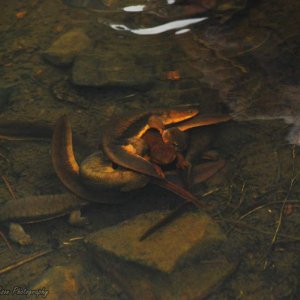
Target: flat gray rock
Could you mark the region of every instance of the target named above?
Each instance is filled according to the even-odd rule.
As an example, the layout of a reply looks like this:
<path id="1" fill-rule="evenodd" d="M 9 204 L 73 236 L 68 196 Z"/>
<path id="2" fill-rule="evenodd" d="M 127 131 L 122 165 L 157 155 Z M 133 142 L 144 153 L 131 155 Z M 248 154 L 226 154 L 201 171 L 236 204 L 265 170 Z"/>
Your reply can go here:
<path id="1" fill-rule="evenodd" d="M 128 56 L 123 57 L 116 54 L 112 55 L 109 53 L 103 53 L 103 55 L 98 54 L 96 55 L 81 55 L 77 57 L 74 63 L 72 73 L 72 79 L 74 84 L 81 86 L 104 87 L 112 87 L 114 86 L 121 87 L 146 86 L 152 83 L 154 79 L 153 73 L 150 67 L 141 64 L 136 61 L 134 57 Z"/>
<path id="2" fill-rule="evenodd" d="M 79 265 L 67 265 L 65 266 L 55 266 L 51 268 L 47 271 L 32 285 L 30 290 L 40 294 L 37 296 L 51 300 L 68 299 L 82 299 L 80 296 L 80 291 L 81 293 L 86 289 L 82 284 L 82 267 Z"/>
<path id="3" fill-rule="evenodd" d="M 115 226 L 101 230 L 90 235 L 86 240 L 86 244 L 91 252 L 91 256 L 105 273 L 114 278 L 131 299 L 164 300 L 201 299 L 209 294 L 226 278 L 235 270 L 236 262 L 231 262 L 217 250 L 228 241 L 219 226 L 205 213 L 198 211 L 184 214 L 172 223 L 142 242 L 138 240 L 142 233 L 150 226 L 162 218 L 164 214 L 156 212 L 144 214 Z"/>
<path id="4" fill-rule="evenodd" d="M 94 247 L 99 251 L 117 256 L 121 259 L 149 267 L 164 272 L 168 273 L 174 270 L 177 266 L 185 263 L 191 259 L 209 251 L 213 245 L 217 245 L 224 241 L 226 238 L 218 225 L 205 213 L 199 211 L 194 213 L 190 212 L 183 215 L 142 242 L 139 241 L 139 237 L 143 234 L 145 230 L 162 218 L 164 214 L 156 212 L 141 215 L 112 227 L 97 232 L 89 236 L 86 242 Z"/>
<path id="5" fill-rule="evenodd" d="M 80 29 L 74 29 L 65 33 L 52 43 L 52 44 L 43 54 L 46 60 L 55 65 L 60 66 L 65 66 L 71 64 L 76 56 L 83 51 L 91 47 L 92 43 L 89 37 Z"/>

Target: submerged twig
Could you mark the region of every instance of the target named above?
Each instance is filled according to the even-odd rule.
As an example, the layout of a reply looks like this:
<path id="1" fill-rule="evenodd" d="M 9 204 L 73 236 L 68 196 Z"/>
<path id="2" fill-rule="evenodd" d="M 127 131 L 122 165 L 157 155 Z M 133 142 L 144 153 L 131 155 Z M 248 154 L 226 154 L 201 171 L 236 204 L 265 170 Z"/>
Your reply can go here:
<path id="1" fill-rule="evenodd" d="M 52 250 L 54 249 L 50 249 L 40 252 L 36 253 L 30 256 L 26 257 L 23 259 L 21 259 L 21 260 L 11 264 L 1 269 L 0 270 L 0 275 L 1 275 L 19 267 L 40 257 L 44 256 L 54 251 Z"/>
<path id="2" fill-rule="evenodd" d="M 293 162 L 292 177 L 290 183 L 290 185 L 285 198 L 282 204 L 282 206 L 280 210 L 280 213 L 279 218 L 277 222 L 277 226 L 273 237 L 272 239 L 271 246 L 275 243 L 280 229 L 282 224 L 285 206 L 291 193 L 293 186 L 298 174 L 295 175 L 295 162 L 296 156 L 295 149 L 295 145 L 293 145 L 292 148 L 292 156 Z"/>
<path id="3" fill-rule="evenodd" d="M 240 217 L 239 216 L 239 221 L 243 220 L 245 218 L 251 214 L 263 208 L 274 205 L 279 204 L 283 204 L 281 203 L 285 202 L 285 204 L 292 203 L 296 203 L 300 204 L 300 200 L 286 200 L 288 201 L 282 200 L 277 200 L 279 201 L 274 201 L 260 205 L 252 209 Z"/>
<path id="4" fill-rule="evenodd" d="M 292 148 L 292 157 L 293 163 L 292 174 L 289 187 L 285 197 L 282 203 L 279 216 L 277 223 L 277 225 L 272 239 L 270 248 L 268 254 L 267 252 L 267 257 L 264 263 L 264 268 L 265 270 L 269 263 L 268 257 L 270 256 L 271 251 L 272 251 L 277 240 L 279 235 L 279 231 L 280 231 L 282 225 L 285 208 L 287 202 L 293 188 L 296 179 L 298 175 L 299 174 L 296 174 L 295 164 L 296 154 L 295 149 L 295 145 L 293 145 Z"/>
<path id="5" fill-rule="evenodd" d="M 268 41 L 271 36 L 271 32 L 270 31 L 266 38 L 259 43 L 253 46 L 252 48 L 244 50 L 245 51 L 241 51 L 234 55 L 230 56 L 230 58 L 236 58 L 236 57 L 244 55 L 244 54 L 252 52 L 258 49 L 259 48 Z"/>
<path id="6" fill-rule="evenodd" d="M 244 203 L 245 197 L 245 192 L 246 182 L 244 181 L 241 188 L 240 193 L 240 197 L 238 205 L 233 209 L 232 213 L 236 212 L 242 205 L 243 201 Z"/>
<path id="7" fill-rule="evenodd" d="M 15 200 L 17 199 L 16 195 L 11 185 L 8 180 L 5 176 L 1 176 L 1 177 L 7 188 L 12 198 Z"/>
<path id="8" fill-rule="evenodd" d="M 0 154 L 1 159 L 2 158 L 7 162 L 9 162 L 9 160 L 6 156 L 1 153 Z"/>
<path id="9" fill-rule="evenodd" d="M 223 221 L 233 224 L 233 225 L 243 227 L 260 233 L 266 235 L 271 235 L 274 234 L 270 231 L 260 229 L 253 225 L 251 225 L 238 221 L 240 220 L 236 220 L 226 219 L 227 218 L 220 220 L 220 222 Z M 278 237 L 288 239 L 288 241 L 275 241 L 275 243 L 292 242 L 296 242 L 300 241 L 300 237 L 291 236 L 291 235 L 282 234 L 278 234 Z"/>
<path id="10" fill-rule="evenodd" d="M 66 246 L 71 245 L 72 245 L 72 242 L 80 240 L 81 240 L 85 237 L 77 237 L 73 238 L 68 239 L 70 240 L 64 241 L 63 241 L 61 245 L 58 247 L 49 249 L 35 253 L 9 265 L 4 267 L 1 269 L 0 270 L 0 275 L 1 275 L 17 268 L 25 264 L 33 261 L 39 258 L 49 254 L 53 252 L 55 250 L 60 249 Z"/>
<path id="11" fill-rule="evenodd" d="M 0 235 L 3 240 L 7 246 L 10 251 L 13 252 L 13 249 L 11 245 L 6 237 L 3 233 L 4 232 L 0 231 Z"/>

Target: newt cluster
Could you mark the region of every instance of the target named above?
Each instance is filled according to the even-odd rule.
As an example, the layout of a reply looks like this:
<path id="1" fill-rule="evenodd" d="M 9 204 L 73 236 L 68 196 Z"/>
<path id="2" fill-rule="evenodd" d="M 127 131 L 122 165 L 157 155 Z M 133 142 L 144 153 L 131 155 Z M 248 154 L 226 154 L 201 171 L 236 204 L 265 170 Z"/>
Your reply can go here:
<path id="1" fill-rule="evenodd" d="M 48 195 L 24 198 L 17 201 L 8 201 L 1 207 L 0 222 L 37 222 L 60 216 L 69 213 L 78 221 L 82 221 L 78 209 L 90 201 L 94 202 L 114 204 L 122 201 L 121 193 L 145 186 L 149 182 L 160 186 L 176 194 L 200 207 L 204 206 L 195 196 L 181 186 L 175 184 L 165 178 L 163 170 L 164 166 L 175 164 L 177 168 L 187 168 L 190 164 L 184 159 L 183 152 L 187 144 L 186 136 L 184 131 L 194 127 L 213 124 L 229 120 L 230 116 L 222 116 L 203 117 L 196 116 L 199 110 L 189 106 L 182 106 L 169 109 L 158 109 L 146 112 L 138 112 L 113 118 L 114 126 L 108 124 L 107 128 L 114 128 L 113 132 L 105 130 L 102 142 L 103 152 L 99 151 L 92 154 L 79 165 L 76 160 L 73 151 L 72 133 L 71 126 L 66 116 L 59 118 L 53 128 L 30 125 L 23 128 L 32 128 L 34 138 L 49 138 L 49 132 L 53 131 L 51 153 L 54 170 L 61 181 L 72 194 L 66 195 Z M 3 139 L 7 136 L 11 139 L 17 139 L 21 136 L 31 137 L 31 130 L 23 132 L 6 131 L 7 124 L 0 124 L 0 133 Z M 11 237 L 16 241 L 22 244 L 29 244 L 32 239 L 21 232 L 21 238 Z M 15 227 L 15 223 L 11 223 L 11 234 Z"/>

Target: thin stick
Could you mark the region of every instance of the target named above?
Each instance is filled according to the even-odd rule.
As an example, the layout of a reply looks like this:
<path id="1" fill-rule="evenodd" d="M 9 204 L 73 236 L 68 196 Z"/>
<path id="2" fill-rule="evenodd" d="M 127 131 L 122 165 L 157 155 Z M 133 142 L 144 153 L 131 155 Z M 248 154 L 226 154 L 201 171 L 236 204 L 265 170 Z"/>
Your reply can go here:
<path id="1" fill-rule="evenodd" d="M 226 218 L 219 221 L 217 222 L 221 222 L 222 221 L 230 223 L 236 226 L 240 226 L 248 229 L 253 230 L 262 234 L 268 235 L 272 235 L 272 231 L 262 230 L 254 226 L 241 222 L 237 220 L 233 220 L 227 219 Z M 276 243 L 289 242 L 296 242 L 300 241 L 300 237 L 295 237 L 290 235 L 282 234 L 278 234 L 278 237 L 284 238 L 290 240 L 288 241 L 279 241 Z"/>
<path id="2" fill-rule="evenodd" d="M 13 249 L 11 245 L 4 234 L 2 233 L 4 232 L 0 231 L 0 235 L 3 240 L 11 252 L 13 252 Z"/>
<path id="3" fill-rule="evenodd" d="M 288 201 L 282 200 L 278 200 L 276 201 L 275 201 L 263 204 L 256 207 L 246 213 L 240 217 L 239 216 L 239 221 L 243 220 L 245 218 L 256 211 L 263 208 L 274 205 L 279 204 L 281 204 L 285 202 L 285 204 L 290 203 L 300 203 L 300 200 L 286 200 Z"/>
<path id="4" fill-rule="evenodd" d="M 295 171 L 295 161 L 296 157 L 295 146 L 294 144 L 292 147 L 292 158 L 293 162 L 292 177 L 291 179 L 289 188 L 287 192 L 284 200 L 281 207 L 279 217 L 278 219 L 276 228 L 272 239 L 269 251 L 267 255 L 267 257 L 264 263 L 264 269 L 266 269 L 269 263 L 269 259 L 271 252 L 272 251 L 277 240 L 279 235 L 279 231 L 280 231 L 282 225 L 285 207 L 292 190 L 294 185 L 294 183 L 298 175 Z"/>
<path id="5" fill-rule="evenodd" d="M 44 256 L 54 251 L 52 250 L 54 249 L 49 249 L 41 252 L 35 253 L 34 254 L 23 259 L 7 266 L 1 269 L 0 270 L 0 275 L 1 275 L 17 268 L 40 257 Z"/>
<path id="6" fill-rule="evenodd" d="M 9 162 L 8 158 L 1 153 L 0 152 L 0 157 L 4 159 L 5 160 L 7 161 L 5 162 Z"/>
<path id="7" fill-rule="evenodd" d="M 271 36 L 271 33 L 268 33 L 267 37 L 262 41 L 256 45 L 255 45 L 251 48 L 240 52 L 230 57 L 233 58 L 234 58 L 245 54 L 256 50 L 262 46 L 262 45 L 268 41 Z"/>
<path id="8" fill-rule="evenodd" d="M 1 176 L 1 177 L 7 188 L 10 194 L 15 201 L 17 198 L 15 192 L 14 192 L 12 187 L 11 185 L 5 176 Z"/>
<path id="9" fill-rule="evenodd" d="M 276 229 L 273 237 L 272 240 L 271 247 L 275 243 L 280 229 L 282 224 L 285 206 L 294 185 L 294 183 L 297 177 L 297 175 L 295 175 L 295 161 L 296 157 L 295 150 L 295 145 L 293 145 L 292 148 L 292 156 L 293 162 L 292 179 L 291 179 L 289 188 L 285 198 L 282 204 L 278 221 Z"/>
<path id="10" fill-rule="evenodd" d="M 71 238 L 67 241 L 65 241 L 58 247 L 45 250 L 40 252 L 34 253 L 34 254 L 9 265 L 0 269 L 0 275 L 1 275 L 17 268 L 29 262 L 35 261 L 34 260 L 49 254 L 53 252 L 55 250 L 60 249 L 66 246 L 67 245 L 72 245 L 72 242 L 80 240 L 81 240 L 85 237 L 74 237 L 76 238 Z"/>

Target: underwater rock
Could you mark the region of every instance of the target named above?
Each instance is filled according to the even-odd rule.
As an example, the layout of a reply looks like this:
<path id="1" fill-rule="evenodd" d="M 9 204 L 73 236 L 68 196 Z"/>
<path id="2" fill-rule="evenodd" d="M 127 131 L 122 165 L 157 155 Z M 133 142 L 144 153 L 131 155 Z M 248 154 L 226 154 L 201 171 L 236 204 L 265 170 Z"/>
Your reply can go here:
<path id="1" fill-rule="evenodd" d="M 104 55 L 81 55 L 76 58 L 73 66 L 72 77 L 74 84 L 81 86 L 92 86 L 96 87 L 115 86 L 122 87 L 141 86 L 147 86 L 153 82 L 154 78 L 152 74 L 152 70 L 148 67 L 138 63 L 133 57 L 122 57 L 116 56 L 110 57 L 110 55 L 102 54 Z"/>
<path id="2" fill-rule="evenodd" d="M 195 213 L 191 212 L 183 215 L 172 223 L 157 232 L 143 242 L 139 242 L 139 237 L 152 225 L 162 218 L 164 214 L 156 212 L 145 214 L 98 232 L 89 236 L 87 242 L 97 248 L 102 252 L 107 252 L 111 255 L 115 255 L 127 261 L 131 261 L 160 271 L 168 273 L 175 269 L 179 265 L 183 265 L 189 260 L 210 250 L 213 245 L 215 246 L 227 239 L 217 224 L 206 214 L 200 211 Z"/>
<path id="3" fill-rule="evenodd" d="M 43 54 L 46 60 L 55 65 L 60 66 L 65 66 L 71 64 L 76 56 L 83 51 L 91 47 L 92 42 L 88 36 L 80 29 L 74 29 L 64 34 L 52 43 L 52 44 Z"/>
<path id="4" fill-rule="evenodd" d="M 200 299 L 210 293 L 215 286 L 220 284 L 227 276 L 233 272 L 236 266 L 236 262 L 230 262 L 223 254 L 219 254 L 218 250 L 227 240 L 220 228 L 208 215 L 202 212 L 188 212 L 141 243 L 139 238 L 143 232 L 160 219 L 166 214 L 155 212 L 140 215 L 130 220 L 109 228 L 93 233 L 86 239 L 86 243 L 91 252 L 93 257 L 102 270 L 112 276 L 132 299 Z"/>
<path id="5" fill-rule="evenodd" d="M 82 8 L 97 9 L 102 9 L 105 7 L 102 1 L 96 0 L 63 0 L 64 4 L 68 5 L 72 7 Z"/>
<path id="6" fill-rule="evenodd" d="M 9 238 L 16 243 L 22 246 L 27 246 L 32 244 L 33 242 L 33 241 L 30 235 L 26 234 L 26 233 L 21 225 L 16 223 L 10 223 L 9 228 Z"/>
<path id="7" fill-rule="evenodd" d="M 61 299 L 68 300 L 76 300 L 83 299 L 82 295 L 84 294 L 85 286 L 83 285 L 84 279 L 82 274 L 83 270 L 81 265 L 67 265 L 65 266 L 55 266 L 51 268 L 47 271 L 31 286 L 30 290 L 34 291 L 41 292 L 40 296 L 43 298 L 46 298 L 50 300 L 57 300 Z"/>

